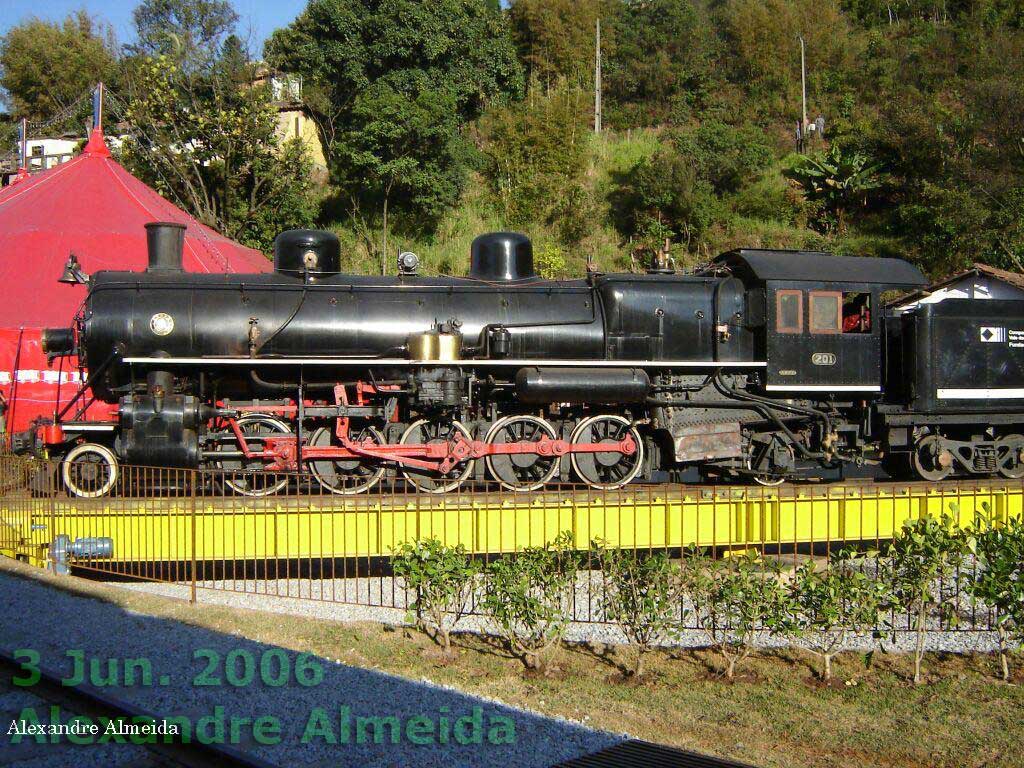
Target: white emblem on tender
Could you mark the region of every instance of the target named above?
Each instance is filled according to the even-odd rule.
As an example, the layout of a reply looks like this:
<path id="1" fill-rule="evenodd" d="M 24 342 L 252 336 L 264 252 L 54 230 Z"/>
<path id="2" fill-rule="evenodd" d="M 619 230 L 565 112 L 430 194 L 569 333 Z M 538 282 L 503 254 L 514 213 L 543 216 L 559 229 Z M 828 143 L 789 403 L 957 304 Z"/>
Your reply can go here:
<path id="1" fill-rule="evenodd" d="M 149 323 L 152 333 L 158 336 L 165 336 L 170 334 L 174 328 L 174 320 L 168 313 L 157 313 L 152 316 Z"/>
<path id="2" fill-rule="evenodd" d="M 836 355 L 832 353 L 820 352 L 812 353 L 811 360 L 814 365 L 821 366 L 830 366 L 835 364 L 837 360 Z"/>
<path id="3" fill-rule="evenodd" d="M 979 338 L 981 342 L 988 343 L 1002 343 L 1006 341 L 1006 329 L 1003 327 L 981 327 L 979 330 Z"/>

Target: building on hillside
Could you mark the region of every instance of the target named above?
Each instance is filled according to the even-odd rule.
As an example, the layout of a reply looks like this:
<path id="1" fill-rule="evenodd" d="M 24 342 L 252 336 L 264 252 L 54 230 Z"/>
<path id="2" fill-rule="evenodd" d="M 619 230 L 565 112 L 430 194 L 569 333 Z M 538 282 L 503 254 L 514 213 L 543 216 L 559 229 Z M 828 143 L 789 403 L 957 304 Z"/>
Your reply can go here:
<path id="1" fill-rule="evenodd" d="M 305 144 L 313 162 L 314 176 L 320 181 L 326 181 L 327 165 L 323 144 L 317 127 L 302 99 L 302 79 L 299 75 L 280 73 L 261 66 L 256 75 L 253 85 L 266 85 L 270 88 L 272 103 L 278 114 L 277 129 L 278 138 L 283 142 L 298 138 Z"/>
<path id="2" fill-rule="evenodd" d="M 915 309 L 919 304 L 937 303 L 949 298 L 989 299 L 1004 300 L 1024 300 L 1024 275 L 1000 269 L 976 262 L 971 268 L 935 283 L 928 287 L 899 300 L 895 307 L 897 311 L 905 311 Z"/>

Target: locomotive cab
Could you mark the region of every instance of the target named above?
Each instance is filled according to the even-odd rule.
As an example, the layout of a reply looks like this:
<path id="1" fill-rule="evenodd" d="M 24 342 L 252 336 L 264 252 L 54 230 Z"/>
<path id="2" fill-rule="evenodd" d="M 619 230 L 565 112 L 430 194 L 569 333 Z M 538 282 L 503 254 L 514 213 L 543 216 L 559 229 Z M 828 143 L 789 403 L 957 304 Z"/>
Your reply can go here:
<path id="1" fill-rule="evenodd" d="M 900 260 L 836 256 L 822 252 L 741 250 L 722 255 L 715 263 L 728 268 L 764 299 L 763 359 L 768 361 L 763 389 L 770 393 L 847 393 L 858 396 L 882 392 L 881 354 L 883 329 L 880 294 L 891 289 L 924 286 L 927 281 L 918 269 Z"/>

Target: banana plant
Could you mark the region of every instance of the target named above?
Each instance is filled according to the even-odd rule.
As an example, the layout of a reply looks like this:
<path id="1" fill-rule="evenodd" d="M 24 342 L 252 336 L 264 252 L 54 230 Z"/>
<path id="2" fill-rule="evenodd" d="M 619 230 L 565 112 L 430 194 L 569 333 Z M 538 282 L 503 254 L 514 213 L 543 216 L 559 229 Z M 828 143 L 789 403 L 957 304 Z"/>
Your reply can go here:
<path id="1" fill-rule="evenodd" d="M 856 151 L 846 151 L 838 144 L 833 143 L 826 152 L 811 156 L 801 155 L 796 165 L 787 172 L 787 176 L 797 182 L 802 188 L 806 199 L 820 202 L 829 214 L 834 216 L 835 226 L 840 232 L 845 231 L 847 212 L 856 205 L 866 205 L 870 192 L 882 186 L 881 165 L 873 162 L 868 156 Z"/>

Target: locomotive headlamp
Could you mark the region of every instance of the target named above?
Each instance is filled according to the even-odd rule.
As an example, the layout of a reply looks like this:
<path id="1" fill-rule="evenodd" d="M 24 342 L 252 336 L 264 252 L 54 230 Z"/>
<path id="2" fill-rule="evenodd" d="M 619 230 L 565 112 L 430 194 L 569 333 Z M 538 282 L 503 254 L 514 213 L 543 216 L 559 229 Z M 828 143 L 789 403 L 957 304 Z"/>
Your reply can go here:
<path id="1" fill-rule="evenodd" d="M 419 257 L 413 252 L 406 251 L 400 253 L 398 257 L 398 271 L 400 275 L 415 275 L 419 267 Z"/>

